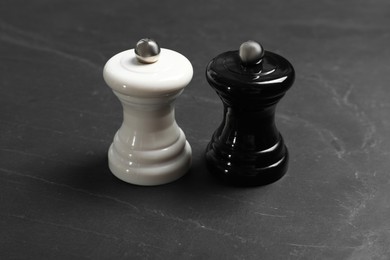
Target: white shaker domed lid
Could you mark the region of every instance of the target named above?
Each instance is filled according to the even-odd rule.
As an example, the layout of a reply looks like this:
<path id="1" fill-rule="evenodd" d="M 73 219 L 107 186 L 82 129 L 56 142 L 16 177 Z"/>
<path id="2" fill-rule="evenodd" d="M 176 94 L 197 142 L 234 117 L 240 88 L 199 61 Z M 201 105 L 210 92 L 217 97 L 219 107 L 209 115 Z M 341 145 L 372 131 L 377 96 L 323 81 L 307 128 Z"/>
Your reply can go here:
<path id="1" fill-rule="evenodd" d="M 193 69 L 191 63 L 186 57 L 179 53 L 171 50 L 157 47 L 153 44 L 152 54 L 154 57 L 146 57 L 144 61 L 139 53 L 145 53 L 145 50 L 130 49 L 117 54 L 108 60 L 104 68 L 103 75 L 104 79 L 109 86 L 115 91 L 125 95 L 144 97 L 158 97 L 167 94 L 180 91 L 191 81 L 193 74 Z M 137 48 L 141 41 L 152 41 L 149 39 L 143 39 L 137 43 Z"/>

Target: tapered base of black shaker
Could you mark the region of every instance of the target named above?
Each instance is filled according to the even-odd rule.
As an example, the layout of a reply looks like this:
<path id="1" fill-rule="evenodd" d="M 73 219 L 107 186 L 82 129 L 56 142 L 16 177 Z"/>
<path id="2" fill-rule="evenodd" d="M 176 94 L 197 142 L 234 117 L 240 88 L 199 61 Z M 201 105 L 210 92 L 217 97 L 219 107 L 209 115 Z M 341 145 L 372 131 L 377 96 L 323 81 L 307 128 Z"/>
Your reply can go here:
<path id="1" fill-rule="evenodd" d="M 229 161 L 224 158 L 218 158 L 218 156 L 213 149 L 213 145 L 211 142 L 206 149 L 206 158 L 207 166 L 210 172 L 219 179 L 232 186 L 244 186 L 248 187 L 253 186 L 261 186 L 273 183 L 282 178 L 286 174 L 288 167 L 289 155 L 286 146 L 282 143 L 282 154 L 272 162 L 265 162 L 266 166 L 262 161 L 263 155 L 257 156 L 255 162 L 249 163 L 246 161 Z M 259 163 L 264 165 L 261 167 L 256 167 Z"/>

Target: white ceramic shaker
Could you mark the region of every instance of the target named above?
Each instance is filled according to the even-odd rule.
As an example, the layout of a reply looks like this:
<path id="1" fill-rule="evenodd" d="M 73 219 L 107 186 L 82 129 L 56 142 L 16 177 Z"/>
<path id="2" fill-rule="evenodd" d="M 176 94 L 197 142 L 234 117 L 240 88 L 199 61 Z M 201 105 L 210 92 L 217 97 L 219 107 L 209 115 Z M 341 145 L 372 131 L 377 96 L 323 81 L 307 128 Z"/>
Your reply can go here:
<path id="1" fill-rule="evenodd" d="M 123 108 L 123 122 L 116 134 L 108 152 L 109 168 L 116 177 L 126 182 L 138 185 L 159 185 L 171 182 L 181 177 L 189 170 L 191 163 L 191 148 L 183 132 L 176 122 L 174 112 L 174 102 L 191 80 L 193 75 L 193 68 L 188 59 L 179 53 L 168 49 L 160 48 L 156 42 L 151 39 L 142 39 L 136 45 L 135 49 L 126 50 L 113 56 L 105 65 L 103 74 L 105 82 L 109 85 L 122 104 Z"/>

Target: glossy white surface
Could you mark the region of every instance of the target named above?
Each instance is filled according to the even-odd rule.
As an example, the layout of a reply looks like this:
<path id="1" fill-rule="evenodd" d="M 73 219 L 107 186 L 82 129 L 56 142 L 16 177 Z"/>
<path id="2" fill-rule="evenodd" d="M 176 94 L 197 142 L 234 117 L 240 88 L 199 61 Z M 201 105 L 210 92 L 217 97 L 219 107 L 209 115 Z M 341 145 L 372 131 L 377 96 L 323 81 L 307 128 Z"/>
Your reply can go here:
<path id="1" fill-rule="evenodd" d="M 191 64 L 182 54 L 166 49 L 161 49 L 161 53 L 158 61 L 151 64 L 138 63 L 133 49 L 117 54 L 106 63 L 103 75 L 106 82 L 112 89 L 123 105 L 123 121 L 122 125 L 116 134 L 108 152 L 109 164 L 110 169 L 115 176 L 124 181 L 139 185 L 159 185 L 174 181 L 184 175 L 188 170 L 191 164 L 191 148 L 183 132 L 176 123 L 174 115 L 174 106 L 173 102 L 192 78 L 193 72 Z"/>
<path id="2" fill-rule="evenodd" d="M 106 63 L 103 76 L 107 84 L 114 90 L 120 93 L 127 95 L 149 97 L 158 97 L 162 95 L 181 90 L 192 80 L 193 70 L 191 63 L 181 54 L 171 50 L 162 48 L 157 62 L 149 64 L 141 63 L 137 59 L 133 49 L 122 52 L 114 56 Z"/>

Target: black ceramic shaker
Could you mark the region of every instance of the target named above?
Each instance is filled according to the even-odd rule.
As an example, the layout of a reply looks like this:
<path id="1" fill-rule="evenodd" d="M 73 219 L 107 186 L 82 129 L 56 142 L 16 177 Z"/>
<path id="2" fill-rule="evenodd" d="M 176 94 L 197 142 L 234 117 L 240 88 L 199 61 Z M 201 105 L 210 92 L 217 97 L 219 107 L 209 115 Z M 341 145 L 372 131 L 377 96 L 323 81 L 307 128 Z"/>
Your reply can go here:
<path id="1" fill-rule="evenodd" d="M 206 79 L 222 100 L 224 108 L 224 113 L 222 122 L 213 135 L 206 149 L 206 159 L 209 170 L 215 175 L 230 184 L 241 186 L 255 186 L 268 184 L 277 181 L 287 172 L 289 156 L 287 148 L 281 135 L 275 125 L 275 109 L 277 104 L 294 82 L 295 76 L 294 68 L 286 59 L 274 53 L 264 50 L 260 44 L 254 41 L 248 41 L 243 43 L 238 51 L 229 51 L 221 54 L 211 60 L 206 69 Z"/>

